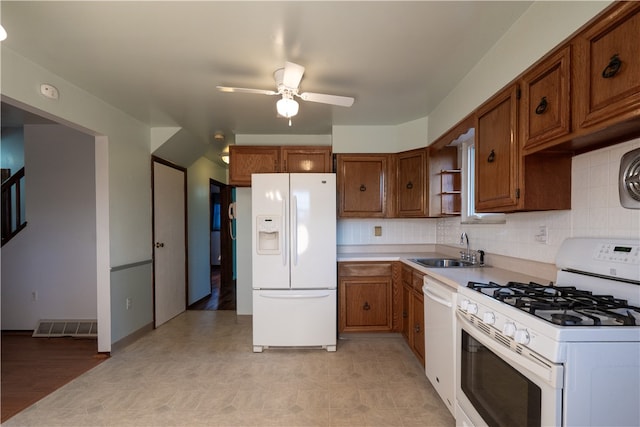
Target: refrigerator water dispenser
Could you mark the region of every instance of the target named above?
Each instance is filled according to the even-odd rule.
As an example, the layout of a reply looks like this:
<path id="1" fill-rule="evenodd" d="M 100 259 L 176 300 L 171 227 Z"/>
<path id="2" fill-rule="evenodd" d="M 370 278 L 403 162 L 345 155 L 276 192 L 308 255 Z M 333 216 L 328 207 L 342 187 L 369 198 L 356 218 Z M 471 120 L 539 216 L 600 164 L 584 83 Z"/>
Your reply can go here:
<path id="1" fill-rule="evenodd" d="M 257 228 L 256 226 L 257 234 L 257 241 L 256 250 L 258 254 L 281 254 L 280 241 L 280 233 L 282 232 L 281 227 L 282 221 L 280 216 L 276 215 L 274 216 L 256 216 Z"/>

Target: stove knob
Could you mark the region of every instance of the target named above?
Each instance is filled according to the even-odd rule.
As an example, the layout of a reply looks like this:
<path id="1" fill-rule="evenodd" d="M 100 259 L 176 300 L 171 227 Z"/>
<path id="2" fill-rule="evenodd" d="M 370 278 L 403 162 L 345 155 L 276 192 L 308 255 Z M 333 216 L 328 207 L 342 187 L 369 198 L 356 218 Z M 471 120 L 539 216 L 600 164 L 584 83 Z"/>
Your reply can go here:
<path id="1" fill-rule="evenodd" d="M 515 341 L 520 344 L 525 345 L 529 344 L 530 340 L 530 336 L 527 330 L 525 329 L 520 329 L 515 332 Z"/>
<path id="2" fill-rule="evenodd" d="M 495 316 L 493 312 L 485 312 L 483 316 L 483 322 L 491 325 L 495 324 Z"/>
<path id="3" fill-rule="evenodd" d="M 466 312 L 470 314 L 474 315 L 478 313 L 478 308 L 477 304 L 473 303 L 468 303 L 466 308 Z"/>
<path id="4" fill-rule="evenodd" d="M 514 336 L 516 331 L 516 327 L 514 323 L 512 322 L 505 322 L 503 328 L 503 334 L 509 337 L 513 337 Z"/>

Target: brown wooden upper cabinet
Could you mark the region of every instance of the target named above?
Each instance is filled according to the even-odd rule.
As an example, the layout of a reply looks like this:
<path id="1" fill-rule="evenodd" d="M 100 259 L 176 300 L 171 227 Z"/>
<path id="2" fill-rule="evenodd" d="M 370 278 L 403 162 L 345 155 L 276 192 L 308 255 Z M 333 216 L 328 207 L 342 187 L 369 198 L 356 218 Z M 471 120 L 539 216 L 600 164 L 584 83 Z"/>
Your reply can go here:
<path id="1" fill-rule="evenodd" d="M 396 216 L 401 217 L 425 217 L 429 215 L 429 211 L 428 204 L 429 200 L 428 171 L 428 149 L 422 148 L 396 154 L 396 189 L 395 194 L 397 206 Z"/>
<path id="2" fill-rule="evenodd" d="M 533 68 L 522 77 L 520 86 L 522 95 L 521 110 L 522 148 L 526 150 L 567 134 L 571 131 L 570 124 L 570 67 L 571 51 L 570 46 L 566 46 Z"/>
<path id="3" fill-rule="evenodd" d="M 235 146 L 233 145 L 229 147 L 230 160 L 229 163 L 229 184 L 239 186 L 251 186 L 251 173 L 272 173 L 279 172 L 280 148 L 276 146 L 271 147 L 257 146 Z"/>
<path id="4" fill-rule="evenodd" d="M 282 168 L 282 172 L 293 173 L 317 173 L 332 172 L 332 164 L 331 147 L 325 146 L 310 147 L 304 146 L 295 147 L 283 146 L 281 150 Z"/>
<path id="5" fill-rule="evenodd" d="M 537 153 L 525 156 L 521 152 L 518 141 L 519 130 L 518 125 L 518 86 L 514 84 L 491 99 L 477 110 L 475 151 L 475 207 L 477 212 L 507 212 L 537 210 L 570 209 L 571 195 L 571 153 L 563 152 Z"/>
<path id="6" fill-rule="evenodd" d="M 475 204 L 477 212 L 499 212 L 514 208 L 518 202 L 517 176 L 518 170 L 517 121 L 517 93 L 518 89 L 517 85 L 512 85 L 492 98 L 480 107 L 476 112 L 475 173 Z"/>
<path id="7" fill-rule="evenodd" d="M 617 2 L 602 18 L 597 20 L 574 39 L 576 51 L 575 85 L 576 101 L 575 105 L 577 121 L 580 127 L 605 126 L 612 122 L 618 122 L 640 116 L 640 2 Z"/>
<path id="8" fill-rule="evenodd" d="M 339 200 L 338 207 L 340 217 L 385 217 L 386 213 L 387 176 L 389 155 L 385 154 L 337 154 L 337 180 Z"/>
<path id="9" fill-rule="evenodd" d="M 231 145 L 229 149 L 230 156 L 229 169 L 229 184 L 239 186 L 251 186 L 251 173 L 265 173 L 294 172 L 298 173 L 309 172 L 331 172 L 331 147 L 327 146 L 237 146 Z"/>

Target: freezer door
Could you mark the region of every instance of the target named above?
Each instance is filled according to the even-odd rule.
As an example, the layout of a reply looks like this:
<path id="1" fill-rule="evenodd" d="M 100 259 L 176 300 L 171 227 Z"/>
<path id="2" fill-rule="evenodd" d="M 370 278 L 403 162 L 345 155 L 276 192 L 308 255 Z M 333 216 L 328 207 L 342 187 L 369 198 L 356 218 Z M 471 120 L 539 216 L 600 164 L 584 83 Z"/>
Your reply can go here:
<path id="1" fill-rule="evenodd" d="M 336 320 L 336 290 L 253 290 L 253 305 L 254 309 L 253 320 L 253 341 L 254 351 L 261 352 L 263 347 L 276 346 L 323 346 L 329 351 L 335 351 L 337 339 Z"/>
<path id="2" fill-rule="evenodd" d="M 291 238 L 291 287 L 295 289 L 324 288 L 336 288 L 337 279 L 336 274 L 337 265 L 336 250 L 336 174 L 318 173 L 290 174 L 290 187 L 291 191 L 290 206 Z"/>
<path id="3" fill-rule="evenodd" d="M 251 200 L 252 212 L 252 274 L 253 288 L 286 289 L 290 288 L 289 263 L 289 182 L 289 174 L 252 174 Z"/>

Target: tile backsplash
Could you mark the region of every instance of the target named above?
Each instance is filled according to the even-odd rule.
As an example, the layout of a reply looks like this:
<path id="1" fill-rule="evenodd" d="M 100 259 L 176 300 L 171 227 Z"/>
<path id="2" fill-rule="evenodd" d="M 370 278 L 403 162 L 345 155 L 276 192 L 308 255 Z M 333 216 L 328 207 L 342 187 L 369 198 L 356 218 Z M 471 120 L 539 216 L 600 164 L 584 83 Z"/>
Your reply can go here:
<path id="1" fill-rule="evenodd" d="M 436 242 L 436 219 L 339 219 L 337 226 L 337 245 L 377 245 L 400 244 L 432 244 Z M 375 236 L 375 227 L 381 227 L 381 236 Z"/>
<path id="2" fill-rule="evenodd" d="M 627 152 L 640 146 L 640 138 L 576 156 L 572 160 L 572 209 L 563 211 L 530 212 L 507 214 L 505 224 L 461 224 L 458 217 L 438 219 L 339 219 L 338 224 L 338 245 L 418 244 L 431 243 L 459 245 L 460 233 L 467 232 L 472 249 L 482 249 L 490 253 L 549 263 L 553 263 L 560 244 L 567 237 L 595 237 L 602 236 L 626 238 L 640 238 L 640 210 L 621 208 L 618 196 L 618 178 L 620 159 Z M 535 238 L 540 226 L 547 226 L 548 243 L 538 243 Z M 374 236 L 374 226 L 382 226 L 382 236 Z"/>

